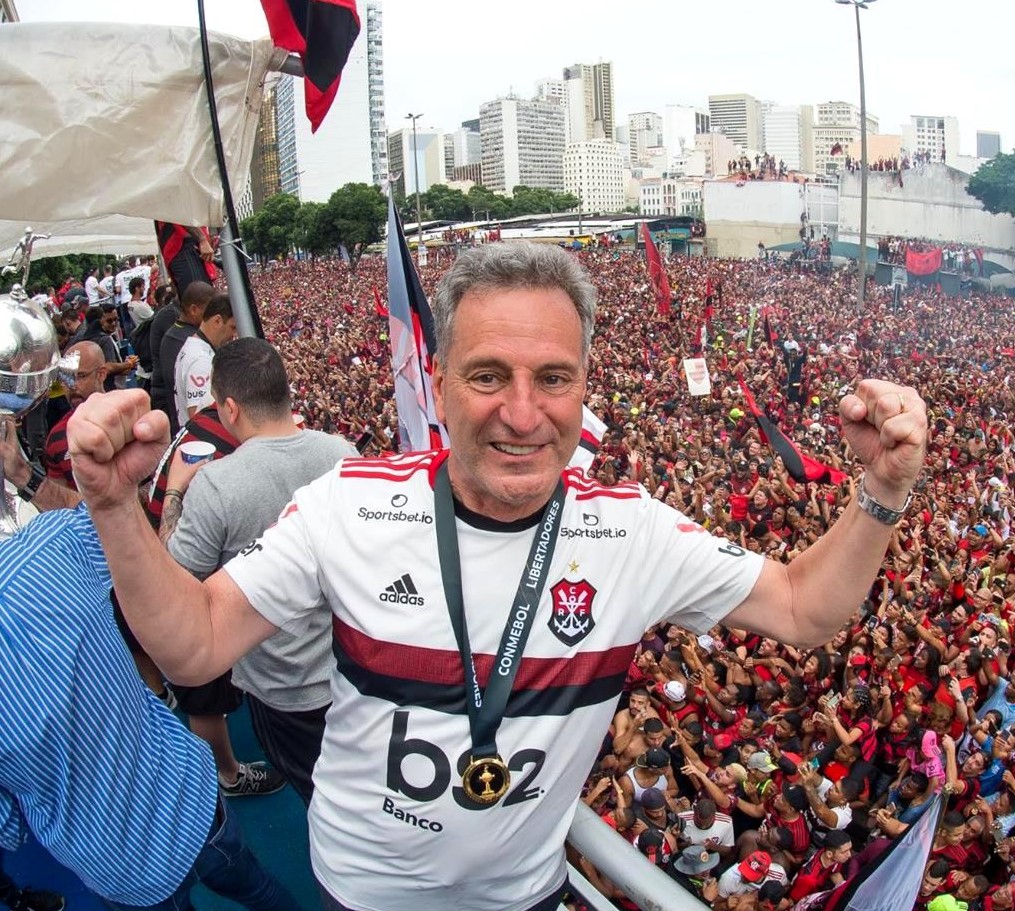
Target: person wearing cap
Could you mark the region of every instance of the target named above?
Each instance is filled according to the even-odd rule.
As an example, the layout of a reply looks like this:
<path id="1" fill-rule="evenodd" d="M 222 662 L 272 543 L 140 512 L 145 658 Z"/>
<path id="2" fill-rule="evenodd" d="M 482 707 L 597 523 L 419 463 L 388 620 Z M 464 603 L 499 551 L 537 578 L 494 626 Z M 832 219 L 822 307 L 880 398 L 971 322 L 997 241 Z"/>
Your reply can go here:
<path id="1" fill-rule="evenodd" d="M 717 894 L 719 898 L 727 898 L 733 895 L 745 894 L 752 891 L 758 891 L 763 883 L 769 875 L 771 864 L 771 857 L 766 851 L 752 851 L 738 863 L 726 870 L 719 879 Z"/>
<path id="2" fill-rule="evenodd" d="M 618 781 L 625 798 L 625 802 L 631 805 L 638 805 L 645 790 L 649 788 L 656 788 L 672 796 L 676 796 L 678 790 L 673 776 L 669 753 L 661 747 L 647 750 L 636 758 L 635 764 Z"/>
<path id="3" fill-rule="evenodd" d="M 718 852 L 706 848 L 701 845 L 692 845 L 684 848 L 673 861 L 670 874 L 683 887 L 696 896 L 711 902 L 714 898 L 706 898 L 705 892 L 717 892 L 715 879 L 708 874 L 721 863 L 722 859 Z"/>
<path id="4" fill-rule="evenodd" d="M 808 809 L 809 804 L 806 793 L 801 785 L 784 782 L 781 789 L 765 802 L 758 804 L 742 798 L 737 799 L 737 810 L 756 820 L 763 820 L 761 828 L 769 830 L 778 826 L 786 827 L 792 835 L 792 842 L 787 851 L 799 862 L 810 848 L 810 830 L 804 811 Z M 748 829 L 740 834 L 737 842 L 741 858 L 757 848 L 759 837 L 759 829 Z"/>

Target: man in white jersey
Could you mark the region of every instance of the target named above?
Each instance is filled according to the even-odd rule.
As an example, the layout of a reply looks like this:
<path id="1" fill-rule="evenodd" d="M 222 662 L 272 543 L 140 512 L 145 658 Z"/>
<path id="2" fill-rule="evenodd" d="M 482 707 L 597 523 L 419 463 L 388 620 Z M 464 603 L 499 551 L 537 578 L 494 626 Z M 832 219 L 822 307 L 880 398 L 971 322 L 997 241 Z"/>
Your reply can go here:
<path id="1" fill-rule="evenodd" d="M 441 282 L 435 301 L 436 342 L 434 384 L 437 414 L 449 431 L 451 450 L 340 463 L 334 471 L 298 491 L 276 524 L 202 585 L 177 567 L 161 549 L 136 501 L 135 485 L 152 470 L 168 438 L 165 415 L 149 412 L 146 396 L 130 392 L 91 399 L 76 412 L 68 433 L 76 478 L 105 546 L 124 613 L 140 641 L 171 679 L 190 684 L 210 679 L 281 627 L 297 635 L 318 609 L 333 612 L 335 669 L 328 720 L 309 815 L 312 862 L 327 908 L 360 911 L 523 911 L 555 907 L 566 879 L 563 844 L 582 783 L 596 755 L 642 631 L 665 618 L 702 634 L 719 621 L 802 646 L 827 641 L 863 600 L 922 465 L 926 438 L 926 408 L 915 391 L 882 381 L 864 380 L 840 404 L 843 433 L 867 469 L 860 495 L 824 537 L 788 565 L 771 562 L 711 535 L 631 482 L 608 489 L 565 467 L 580 438 L 587 361 L 594 323 L 594 288 L 571 254 L 546 244 L 488 244 L 460 256 Z"/>

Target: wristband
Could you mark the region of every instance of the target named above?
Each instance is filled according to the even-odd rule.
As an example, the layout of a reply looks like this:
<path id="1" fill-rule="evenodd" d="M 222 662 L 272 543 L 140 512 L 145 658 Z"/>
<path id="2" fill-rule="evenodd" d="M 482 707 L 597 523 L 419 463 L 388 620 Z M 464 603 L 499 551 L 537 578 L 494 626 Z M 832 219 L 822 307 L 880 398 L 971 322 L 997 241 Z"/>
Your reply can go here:
<path id="1" fill-rule="evenodd" d="M 23 500 L 30 503 L 35 496 L 46 477 L 45 473 L 37 466 L 33 464 L 31 467 L 31 474 L 29 479 L 24 486 L 17 488 L 18 496 Z"/>

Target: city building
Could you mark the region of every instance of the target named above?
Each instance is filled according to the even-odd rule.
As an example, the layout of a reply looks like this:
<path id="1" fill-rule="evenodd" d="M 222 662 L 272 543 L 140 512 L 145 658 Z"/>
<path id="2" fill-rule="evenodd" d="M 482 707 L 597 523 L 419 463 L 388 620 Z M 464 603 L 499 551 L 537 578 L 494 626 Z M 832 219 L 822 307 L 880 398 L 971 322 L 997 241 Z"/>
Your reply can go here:
<path id="1" fill-rule="evenodd" d="M 647 149 L 663 146 L 663 117 L 653 112 L 640 112 L 629 115 L 627 124 L 628 142 L 630 153 L 630 160 L 633 166 L 646 165 Z"/>
<path id="2" fill-rule="evenodd" d="M 236 204 L 238 217 L 242 219 L 246 215 L 240 215 L 240 209 L 249 205 L 250 214 L 259 210 L 266 200 L 281 192 L 281 181 L 277 119 L 277 93 L 281 76 L 271 72 L 266 79 L 265 96 L 260 113 L 245 196 L 249 195 L 249 201 L 244 199 Z"/>
<path id="3" fill-rule="evenodd" d="M 977 131 L 976 136 L 976 157 L 982 159 L 991 159 L 1000 154 L 1001 148 L 1001 141 L 1000 134 L 996 132 L 986 131 Z"/>
<path id="4" fill-rule="evenodd" d="M 387 180 L 388 169 L 384 104 L 382 11 L 379 3 L 369 1 L 361 7 L 361 20 L 364 25 L 343 69 L 339 90 L 327 116 L 314 135 L 306 118 L 303 80 L 285 76 L 279 81 L 275 96 L 281 191 L 295 194 L 303 201 L 327 201 L 334 191 L 346 184 L 356 182 L 380 185 Z"/>
<path id="5" fill-rule="evenodd" d="M 777 163 L 782 160 L 790 171 L 811 173 L 814 168 L 813 139 L 813 109 L 810 105 L 800 106 L 793 106 L 766 104 L 764 111 L 764 151 L 773 156 Z"/>
<path id="6" fill-rule="evenodd" d="M 581 129 L 573 129 L 569 142 L 603 138 L 613 141 L 615 136 L 614 91 L 612 62 L 601 62 L 596 64 L 575 64 L 565 68 L 563 72 L 564 80 L 569 83 L 578 83 L 567 86 L 567 102 L 574 127 L 581 123 Z"/>
<path id="7" fill-rule="evenodd" d="M 696 135 L 694 149 L 686 158 L 684 172 L 686 176 L 725 176 L 728 172 L 728 162 L 738 157 L 739 149 L 728 135 L 717 132 Z"/>
<path id="8" fill-rule="evenodd" d="M 906 146 L 910 153 L 928 153 L 932 162 L 942 162 L 954 166 L 959 153 L 959 129 L 957 117 L 951 116 L 942 116 L 912 115 L 909 124 L 903 127 L 903 134 Z"/>
<path id="9" fill-rule="evenodd" d="M 483 185 L 494 192 L 510 194 L 515 186 L 540 187 L 560 191 L 564 189 L 563 157 L 565 142 L 565 109 L 557 103 L 539 100 L 526 100 L 510 97 L 484 103 L 480 108 L 480 127 Z"/>
<path id="10" fill-rule="evenodd" d="M 899 158 L 900 162 L 906 153 L 903 136 L 899 134 L 878 133 L 880 134 L 868 134 L 868 161 L 873 164 L 881 159 L 888 160 Z M 855 159 L 859 160 L 861 152 L 859 139 L 855 139 L 846 149 L 846 154 Z"/>
<path id="11" fill-rule="evenodd" d="M 605 214 L 620 212 L 624 208 L 626 182 L 621 151 L 614 141 L 603 139 L 594 139 L 569 145 L 565 148 L 563 157 L 564 189 L 579 198 L 582 212 Z"/>
<path id="12" fill-rule="evenodd" d="M 662 121 L 662 144 L 666 149 L 671 161 L 679 159 L 695 147 L 697 135 L 710 133 L 712 129 L 710 114 L 702 108 L 686 105 L 672 104 L 665 106 Z"/>
<path id="13" fill-rule="evenodd" d="M 843 167 L 848 150 L 852 143 L 860 141 L 861 136 L 859 107 L 848 102 L 830 101 L 816 105 L 813 131 L 814 173 L 821 175 L 834 174 Z M 878 133 L 878 119 L 867 113 L 867 136 Z M 833 149 L 840 147 L 833 155 Z"/>
<path id="14" fill-rule="evenodd" d="M 711 128 L 723 133 L 742 151 L 752 154 L 764 151 L 763 121 L 761 103 L 750 94 L 739 94 L 710 95 L 708 99 Z"/>
<path id="15" fill-rule="evenodd" d="M 460 167 L 481 163 L 482 158 L 479 122 L 477 120 L 463 123 L 460 129 L 450 134 L 453 151 L 453 167 Z"/>
<path id="16" fill-rule="evenodd" d="M 447 184 L 447 165 L 444 135 L 438 128 L 424 127 L 417 124 L 415 134 L 411 124 L 389 134 L 387 157 L 393 184 L 397 193 L 406 196 L 416 193 L 416 176 L 418 171 L 419 191 L 424 194 L 433 184 Z"/>

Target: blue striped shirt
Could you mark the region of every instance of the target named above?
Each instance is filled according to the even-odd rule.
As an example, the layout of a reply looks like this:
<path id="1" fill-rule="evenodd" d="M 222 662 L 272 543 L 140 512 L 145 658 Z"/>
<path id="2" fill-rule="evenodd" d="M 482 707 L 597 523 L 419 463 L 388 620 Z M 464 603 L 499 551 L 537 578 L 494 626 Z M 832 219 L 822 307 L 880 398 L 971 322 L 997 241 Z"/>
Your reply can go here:
<path id="1" fill-rule="evenodd" d="M 208 837 L 217 801 L 217 776 L 209 747 L 190 733 L 143 684 L 117 628 L 109 599 L 110 575 L 93 525 L 84 506 L 41 514 L 15 536 L 0 543 L 0 847 L 17 848 L 29 830 L 47 850 L 98 895 L 125 904 L 148 906 L 169 897 L 184 879 Z"/>

